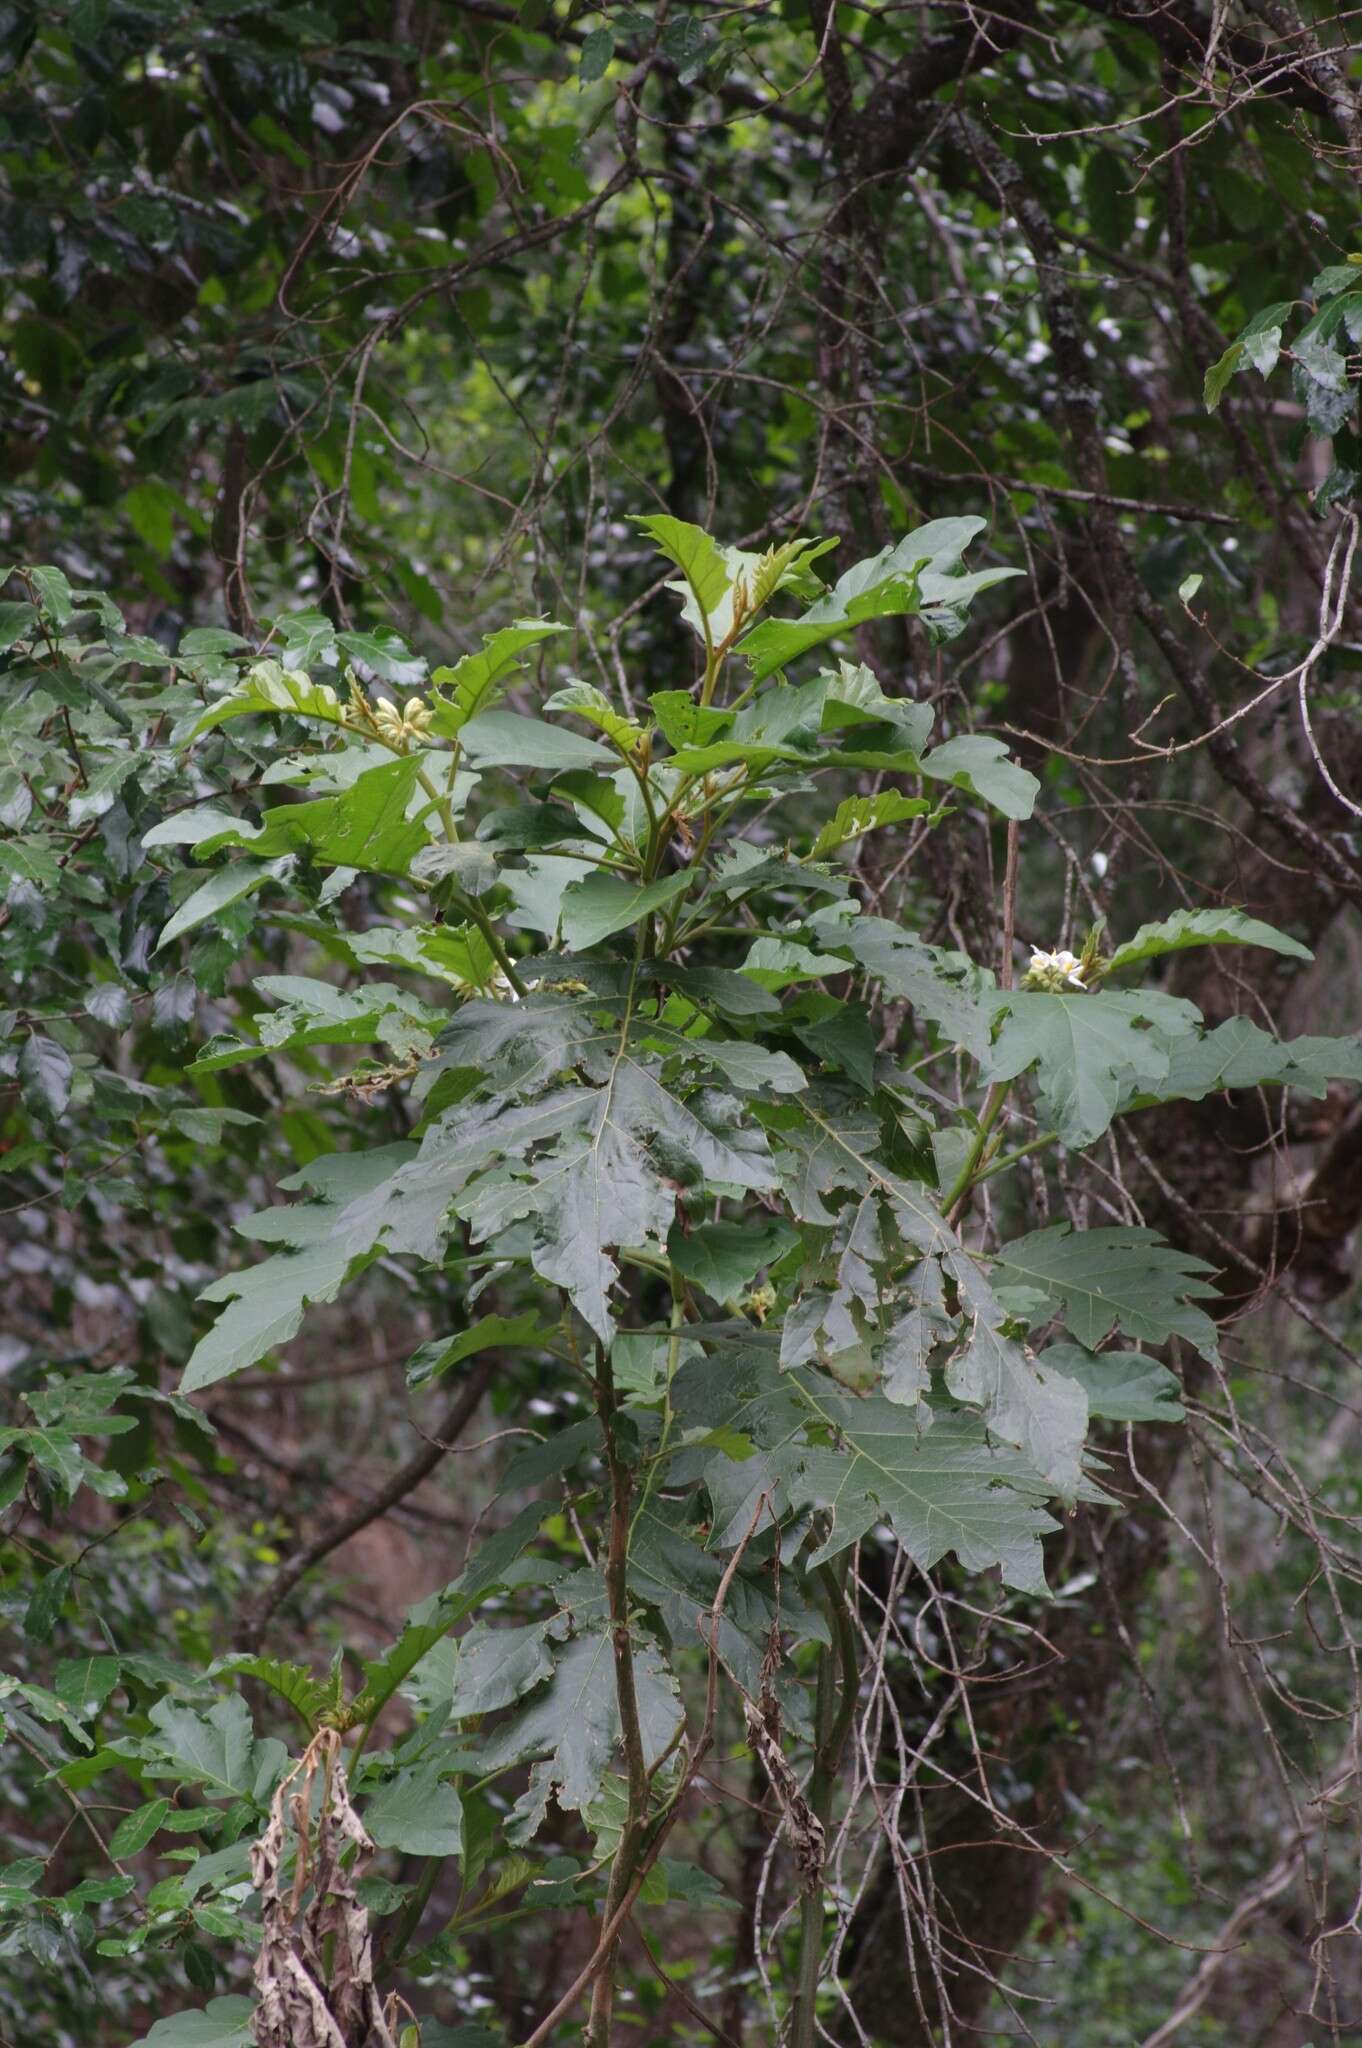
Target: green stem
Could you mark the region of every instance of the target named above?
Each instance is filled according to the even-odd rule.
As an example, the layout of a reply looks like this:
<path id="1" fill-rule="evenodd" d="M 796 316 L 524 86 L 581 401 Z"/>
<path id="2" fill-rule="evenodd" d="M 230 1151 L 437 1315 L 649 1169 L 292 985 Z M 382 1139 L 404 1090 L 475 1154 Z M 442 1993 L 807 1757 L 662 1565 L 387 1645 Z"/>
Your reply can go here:
<path id="1" fill-rule="evenodd" d="M 1058 1140 L 1058 1133 L 1052 1132 L 1036 1138 L 1008 1153 L 990 1161 L 984 1169 L 975 1176 L 974 1186 L 979 1184 L 1006 1170 L 1024 1158 L 1055 1144 Z"/>
<path id="2" fill-rule="evenodd" d="M 394 1970 L 404 1957 L 418 1927 L 446 1858 L 433 1856 L 427 1858 L 421 1875 L 395 1923 L 384 1950 L 383 1967 L 385 1974 Z"/>
<path id="3" fill-rule="evenodd" d="M 950 1223 L 955 1223 L 957 1210 L 962 1206 L 974 1183 L 975 1175 L 1008 1092 L 1008 1083 L 998 1081 L 989 1089 L 974 1139 L 957 1178 L 940 1202 L 941 1211 Z"/>
<path id="4" fill-rule="evenodd" d="M 502 971 L 518 997 L 525 998 L 529 993 L 528 985 L 519 976 L 515 964 L 486 913 L 476 901 L 462 892 L 456 892 L 454 899 L 455 907 L 475 924 L 487 942 Z"/>
<path id="5" fill-rule="evenodd" d="M 418 768 L 417 780 L 438 812 L 447 840 L 452 844 L 458 844 L 458 833 L 454 818 L 452 801 L 448 793 L 442 793 L 424 769 Z"/>

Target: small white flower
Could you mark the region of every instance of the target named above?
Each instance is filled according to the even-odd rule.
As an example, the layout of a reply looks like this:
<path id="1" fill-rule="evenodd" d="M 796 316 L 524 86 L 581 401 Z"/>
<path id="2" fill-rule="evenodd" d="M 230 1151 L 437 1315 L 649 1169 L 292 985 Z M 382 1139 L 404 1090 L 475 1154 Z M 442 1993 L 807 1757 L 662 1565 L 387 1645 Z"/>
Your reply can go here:
<path id="1" fill-rule="evenodd" d="M 1087 988 L 1082 977 L 1080 959 L 1067 949 L 1047 951 L 1033 946 L 1029 972 L 1030 977 L 1051 982 L 1059 980 L 1081 990 Z"/>

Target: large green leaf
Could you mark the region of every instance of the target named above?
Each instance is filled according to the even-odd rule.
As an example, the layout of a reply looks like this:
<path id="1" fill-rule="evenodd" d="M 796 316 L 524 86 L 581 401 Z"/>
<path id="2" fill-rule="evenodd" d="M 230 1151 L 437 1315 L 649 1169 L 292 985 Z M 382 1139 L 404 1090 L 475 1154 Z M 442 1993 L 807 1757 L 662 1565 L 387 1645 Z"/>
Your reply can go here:
<path id="1" fill-rule="evenodd" d="M 644 739 L 646 728 L 616 708 L 598 687 L 575 678 L 544 701 L 544 710 L 572 713 L 596 727 L 623 756 L 635 754 Z"/>
<path id="2" fill-rule="evenodd" d="M 1354 1038 L 1303 1037 L 1280 1042 L 1243 1016 L 1235 1016 L 1206 1033 L 1184 1033 L 1170 1040 L 1168 1073 L 1153 1087 L 1132 1088 L 1131 1099 L 1136 1103 L 1178 1099 L 1199 1100 L 1212 1092 L 1263 1085 L 1294 1087 L 1316 1098 L 1323 1098 L 1332 1079 L 1362 1081 L 1362 1043 Z"/>
<path id="3" fill-rule="evenodd" d="M 183 2012 L 158 2021 L 132 2048 L 248 2048 L 252 2038 L 253 2003 L 249 1998 L 231 1995 L 212 1999 L 205 2009 Z"/>
<path id="4" fill-rule="evenodd" d="M 194 1072 L 213 1072 L 273 1053 L 288 1053 L 319 1045 L 380 1044 L 398 1056 L 426 1050 L 446 1017 L 410 991 L 389 983 L 368 983 L 351 992 L 312 978 L 296 976 L 258 976 L 254 986 L 281 1007 L 258 1013 L 253 1021 L 259 1033 L 259 1042 L 226 1038 L 214 1039 L 192 1064 Z"/>
<path id="5" fill-rule="evenodd" d="M 759 681 L 830 639 L 848 634 L 858 624 L 884 616 L 909 613 L 922 614 L 938 624 L 982 590 L 1019 572 L 1009 569 L 989 570 L 966 576 L 953 574 L 967 545 L 984 529 L 984 520 L 972 517 L 934 521 L 914 531 L 897 545 L 847 571 L 834 587 L 797 620 L 766 619 L 738 642 L 737 651 L 749 661 L 753 681 Z"/>
<path id="6" fill-rule="evenodd" d="M 719 547 L 700 527 L 664 514 L 637 517 L 634 522 L 655 542 L 661 552 L 682 571 L 682 580 L 668 585 L 682 596 L 682 617 L 712 646 L 728 639 L 733 629 L 737 591 L 742 589 L 745 618 L 755 616 L 778 590 L 789 587 L 807 596 L 820 587 L 809 571 L 811 562 L 837 545 L 836 541 L 799 538 L 780 544 L 760 556 L 734 546 Z"/>
<path id="7" fill-rule="evenodd" d="M 817 680 L 822 687 L 819 727 L 823 733 L 861 726 L 891 724 L 899 729 L 905 747 L 919 754 L 930 733 L 934 718 L 932 705 L 909 698 L 888 695 L 869 666 L 841 661 L 835 671 L 823 671 Z"/>
<path id="8" fill-rule="evenodd" d="M 1072 1333 L 1089 1351 L 1095 1351 L 1115 1326 L 1137 1341 L 1157 1343 L 1181 1335 L 1208 1358 L 1217 1355 L 1215 1323 L 1195 1302 L 1201 1298 L 1216 1298 L 1216 1290 L 1203 1276 L 1212 1270 L 1205 1261 L 1169 1246 L 1150 1229 L 1109 1227 L 1079 1232 L 1058 1224 L 1011 1242 L 998 1256 L 994 1271 L 1001 1281 L 1041 1288 L 1055 1303 Z"/>
<path id="9" fill-rule="evenodd" d="M 60 1661 L 53 1678 L 53 1689 L 60 1700 L 77 1716 L 89 1716 L 103 1705 L 119 1681 L 122 1661 L 115 1655 L 98 1654 Z"/>
<path id="10" fill-rule="evenodd" d="M 931 950 L 919 938 L 884 919 L 864 916 L 846 921 L 835 908 L 810 920 L 811 928 L 818 932 L 821 945 L 850 953 L 890 995 L 907 1001 L 920 1015 L 938 1025 L 945 1038 L 981 1058 L 989 1047 L 989 1024 L 982 1010 L 960 987 L 940 970 Z"/>
<path id="11" fill-rule="evenodd" d="M 988 1081 L 1009 1080 L 1035 1066 L 1041 1113 L 1066 1143 L 1077 1148 L 1091 1144 L 1107 1129 L 1124 1093 L 1157 1087 L 1168 1075 L 1170 1059 L 1167 1040 L 1192 1031 L 1200 1021 L 1199 1011 L 1183 1000 L 1154 991 L 1063 994 L 1024 990 L 1003 992 L 993 999 L 1003 1025 L 981 1071 Z"/>
<path id="12" fill-rule="evenodd" d="M 216 916 L 232 903 L 254 893 L 270 880 L 279 880 L 288 867 L 286 856 L 277 861 L 243 860 L 230 862 L 213 872 L 179 907 L 160 933 L 154 950 L 158 952 L 178 937 Z"/>
<path id="13" fill-rule="evenodd" d="M 733 724 L 733 712 L 699 704 L 689 691 L 663 690 L 651 693 L 649 702 L 658 726 L 670 745 L 678 750 L 709 743 L 723 735 Z"/>
<path id="14" fill-rule="evenodd" d="M 1162 920 L 1143 924 L 1131 939 L 1115 949 L 1106 965 L 1108 974 L 1168 953 L 1208 945 L 1239 944 L 1256 946 L 1307 961 L 1313 957 L 1309 949 L 1274 927 L 1235 909 L 1193 911 L 1181 910 Z"/>
<path id="15" fill-rule="evenodd" d="M 560 771 L 594 767 L 615 762 L 618 757 L 600 743 L 547 721 L 500 710 L 483 711 L 462 727 L 459 735 L 466 758 L 478 768 L 519 767 Z"/>
<path id="16" fill-rule="evenodd" d="M 670 1256 L 679 1271 L 718 1302 L 735 1299 L 763 1267 L 771 1264 L 798 1244 L 797 1234 L 779 1217 L 763 1213 L 738 1223 L 705 1223 L 685 1235 L 674 1229 L 669 1241 Z"/>
<path id="17" fill-rule="evenodd" d="M 666 514 L 639 516 L 634 521 L 680 571 L 684 580 L 678 587 L 687 600 L 686 615 L 698 630 L 715 615 L 732 587 L 733 575 L 715 542 L 702 528 Z"/>
<path id="18" fill-rule="evenodd" d="M 526 1546 L 537 1533 L 547 1511 L 542 1503 L 530 1503 L 519 1511 L 505 1527 L 486 1539 L 460 1577 L 410 1610 L 402 1633 L 383 1657 L 364 1661 L 364 1687 L 351 1703 L 351 1713 L 357 1716 L 375 1716 L 433 1648 L 493 1590 L 505 1582 Z"/>
<path id="19" fill-rule="evenodd" d="M 906 1408 L 878 1396 L 856 1396 L 809 1368 L 781 1374 L 772 1351 L 739 1339 L 682 1368 L 674 1385 L 674 1408 L 689 1431 L 712 1433 L 720 1443 L 746 1439 L 757 1453 L 736 1461 L 723 1449 L 706 1466 L 706 1480 L 716 1500 L 716 1543 L 729 1546 L 745 1535 L 761 1492 L 771 1493 L 775 1511 L 822 1508 L 830 1525 L 811 1562 L 834 1556 L 885 1521 L 924 1571 L 952 1552 L 971 1570 L 999 1567 L 1008 1583 L 1036 1593 L 1045 1589 L 1040 1537 L 1057 1525 L 1042 1507 L 1049 1488 L 1016 1452 L 991 1443 L 981 1420 L 964 1412 L 935 1413 Z"/>
<path id="20" fill-rule="evenodd" d="M 423 769 L 420 756 L 410 755 L 365 768 L 337 794 L 265 810 L 259 827 L 212 809 L 166 822 L 145 834 L 145 846 L 186 841 L 187 834 L 205 858 L 227 846 L 247 847 L 254 863 L 305 851 L 324 864 L 405 875 L 415 854 L 427 843 L 431 832 L 426 820 L 435 800 L 418 792 Z"/>
<path id="21" fill-rule="evenodd" d="M 618 1747 L 620 1728 L 613 1650 L 609 1630 L 592 1626 L 574 1637 L 556 1654 L 551 1682 L 514 1711 L 487 1739 L 480 1760 L 485 1771 L 499 1771 L 521 1761 L 537 1759 L 529 1788 L 514 1808 L 506 1833 L 512 1842 L 524 1842 L 542 1825 L 551 1795 L 560 1809 L 583 1811 L 593 1802 Z M 656 1763 L 672 1744 L 682 1715 L 675 1680 L 656 1646 L 636 1643 L 632 1660 L 640 1726 L 647 1763 Z"/>
<path id="22" fill-rule="evenodd" d="M 687 1526 L 685 1509 L 677 1503 L 654 1499 L 636 1518 L 630 1537 L 630 1586 L 636 1598 L 656 1611 L 676 1652 L 709 1648 L 710 1619 L 723 1575 L 723 1563 L 700 1540 L 704 1532 Z M 731 1580 L 721 1608 L 716 1643 L 718 1654 L 750 1696 L 760 1691 L 760 1670 L 769 1650 L 773 1628 L 779 1627 L 787 1640 L 826 1640 L 827 1628 L 821 1614 L 801 1601 L 796 1585 L 787 1580 L 776 1594 L 769 1569 L 752 1562 Z M 800 1688 L 792 1684 L 783 1690 L 792 1706 L 799 1697 Z"/>
<path id="23" fill-rule="evenodd" d="M 1142 1352 L 1105 1351 L 1097 1355 L 1077 1345 L 1060 1343 L 1048 1346 L 1042 1357 L 1046 1366 L 1076 1379 L 1087 1393 L 1089 1412 L 1094 1418 L 1120 1422 L 1179 1422 L 1186 1413 L 1178 1398 L 1181 1389 L 1175 1373 Z"/>
<path id="24" fill-rule="evenodd" d="M 186 1368 L 180 1391 L 195 1392 L 251 1364 L 298 1333 L 307 1304 L 334 1299 L 356 1259 L 373 1250 L 377 1232 L 353 1232 L 337 1227 L 356 1198 L 391 1179 L 398 1165 L 411 1159 L 411 1147 L 401 1146 L 354 1155 L 330 1155 L 305 1169 L 305 1185 L 320 1190 L 319 1201 L 268 1210 L 238 1226 L 243 1234 L 285 1244 L 289 1248 L 242 1272 L 228 1273 L 205 1289 L 200 1299 L 231 1304 L 197 1346 Z"/>
<path id="25" fill-rule="evenodd" d="M 522 665 L 521 657 L 527 649 L 567 629 L 548 620 L 519 620 L 486 638 L 481 650 L 464 656 L 452 666 L 435 668 L 431 678 L 431 730 L 444 737 L 457 737 L 469 721 L 493 707 Z"/>
<path id="26" fill-rule="evenodd" d="M 304 672 L 286 670 L 273 659 L 255 663 L 238 685 L 201 715 L 188 736 L 194 738 L 227 721 L 247 715 L 282 713 L 334 725 L 345 722 L 345 705 L 329 684 L 314 684 Z"/>
<path id="27" fill-rule="evenodd" d="M 921 1254 L 936 1262 L 960 1304 L 954 1347 L 947 1366 L 947 1383 L 955 1398 L 980 1407 L 990 1430 L 1025 1453 L 1030 1469 L 1066 1499 L 1079 1493 L 1086 1409 L 1075 1383 L 1038 1367 L 1006 1329 L 1007 1318 L 980 1266 L 943 1218 L 929 1189 L 889 1169 L 879 1157 L 880 1130 L 874 1119 L 837 1110 L 816 1097 L 775 1118 L 769 1117 L 786 1195 L 800 1220 L 835 1230 L 833 1256 L 841 1262 L 831 1284 L 821 1283 L 800 1312 L 815 1338 L 813 1349 L 834 1360 L 838 1349 L 852 1352 L 860 1340 L 891 1344 L 905 1307 L 901 1282 Z M 869 1196 L 880 1205 L 874 1229 L 848 1235 Z M 927 1283 L 924 1296 L 929 1310 L 941 1299 L 938 1285 Z M 860 1211 L 840 1208 L 844 1189 L 860 1198 Z M 900 1360 L 887 1375 L 898 1390 L 906 1384 Z M 925 1285 L 920 1275 L 915 1283 L 921 1299 Z"/>
<path id="28" fill-rule="evenodd" d="M 413 858 L 430 837 L 429 817 L 434 800 L 419 793 L 422 764 L 419 756 L 411 755 L 364 770 L 348 788 L 331 797 L 265 812 L 259 839 L 250 843 L 256 857 L 307 847 L 324 864 L 406 875 Z"/>
<path id="29" fill-rule="evenodd" d="M 513 1178 L 490 1174 L 458 1203 L 478 1237 L 491 1237 L 516 1216 L 534 1215 L 537 1229 L 532 1261 L 539 1274 L 564 1290 L 592 1329 L 607 1343 L 615 1332 L 609 1297 L 620 1272 L 614 1254 L 622 1248 L 663 1247 L 675 1213 L 678 1178 L 728 1189 L 767 1189 L 777 1184 L 760 1132 L 715 1120 L 713 1127 L 661 1079 L 658 1066 L 621 1051 L 612 1059 L 599 1088 L 579 1091 L 581 1112 L 534 1160 L 517 1169 Z"/>
<path id="30" fill-rule="evenodd" d="M 283 1186 L 317 1189 L 321 1200 L 262 1211 L 239 1227 L 245 1235 L 290 1247 L 252 1268 L 225 1276 L 203 1292 L 201 1299 L 232 1304 L 195 1350 L 186 1369 L 181 1391 L 194 1392 L 246 1366 L 297 1333 L 307 1304 L 334 1299 L 350 1272 L 385 1248 L 434 1260 L 443 1246 L 451 1203 L 478 1170 L 491 1162 L 520 1157 L 530 1149 L 600 1115 L 599 1091 L 569 1086 L 531 1104 L 475 1104 L 447 1114 L 430 1127 L 415 1158 L 409 1146 L 384 1147 L 360 1154 L 334 1154 L 315 1160 Z"/>
<path id="31" fill-rule="evenodd" d="M 216 1702 L 203 1714 L 164 1697 L 150 1708 L 151 1732 L 145 1741 L 150 1775 L 168 1777 L 201 1787 L 210 1797 L 244 1799 L 260 1804 L 266 1800 L 288 1756 L 283 1744 L 274 1738 L 256 1739 L 245 1700 L 234 1694 Z"/>
<path id="32" fill-rule="evenodd" d="M 457 1660 L 448 1697 L 452 1719 L 461 1720 L 497 1711 L 510 1705 L 553 1675 L 553 1660 L 547 1640 L 548 1620 L 517 1627 L 493 1626 L 479 1621 L 457 1641 Z"/>
<path id="33" fill-rule="evenodd" d="M 564 941 L 572 951 L 586 951 L 665 906 L 690 887 L 696 877 L 683 869 L 647 885 L 598 871 L 571 885 L 564 894 L 561 917 Z"/>
<path id="34" fill-rule="evenodd" d="M 886 790 L 869 797 L 853 796 L 842 801 L 831 819 L 823 826 L 810 851 L 810 858 L 821 859 L 837 848 L 872 831 L 899 824 L 926 814 L 932 807 L 926 799 L 907 797 L 894 790 Z"/>
<path id="35" fill-rule="evenodd" d="M 462 1805 L 457 1788 L 443 1780 L 441 1759 L 436 1754 L 398 1771 L 369 1796 L 363 1810 L 364 1824 L 376 1845 L 414 1855 L 444 1857 L 460 1855 L 463 1847 Z"/>
<path id="36" fill-rule="evenodd" d="M 1023 821 L 1031 817 L 1040 786 L 1036 777 L 1012 760 L 1004 743 L 986 736 L 964 735 L 947 741 L 921 758 L 921 773 L 981 798 L 1008 818 Z"/>

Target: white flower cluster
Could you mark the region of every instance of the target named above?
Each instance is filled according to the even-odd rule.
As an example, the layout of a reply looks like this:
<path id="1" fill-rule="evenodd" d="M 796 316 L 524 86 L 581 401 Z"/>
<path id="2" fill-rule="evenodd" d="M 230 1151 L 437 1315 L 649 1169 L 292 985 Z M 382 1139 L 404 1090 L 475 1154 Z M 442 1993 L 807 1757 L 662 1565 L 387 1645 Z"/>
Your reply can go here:
<path id="1" fill-rule="evenodd" d="M 401 709 L 385 700 L 378 700 L 369 706 L 370 715 L 374 728 L 390 743 L 405 743 L 420 738 L 428 728 L 433 718 L 433 710 L 419 698 L 412 696 Z"/>
<path id="2" fill-rule="evenodd" d="M 1080 959 L 1070 951 L 1062 949 L 1047 951 L 1033 946 L 1031 960 L 1023 985 L 1035 988 L 1057 990 L 1066 985 L 1085 991 L 1086 985 L 1082 977 Z"/>

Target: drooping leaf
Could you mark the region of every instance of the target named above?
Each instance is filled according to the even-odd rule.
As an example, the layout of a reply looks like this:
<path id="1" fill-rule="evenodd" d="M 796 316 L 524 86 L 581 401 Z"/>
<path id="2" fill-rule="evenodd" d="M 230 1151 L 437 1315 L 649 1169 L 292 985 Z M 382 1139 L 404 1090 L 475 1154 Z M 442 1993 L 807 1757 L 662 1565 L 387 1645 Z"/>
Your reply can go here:
<path id="1" fill-rule="evenodd" d="M 85 1013 L 107 1028 L 122 1030 L 130 1020 L 132 1009 L 130 996 L 126 990 L 117 982 L 100 982 L 90 988 L 84 1000 Z"/>
<path id="2" fill-rule="evenodd" d="M 881 1213 L 877 1234 L 892 1226 L 898 1241 L 878 1235 L 879 1250 L 868 1236 L 849 1246 L 870 1269 L 870 1278 L 851 1287 L 861 1313 L 839 1323 L 848 1349 L 859 1339 L 888 1339 L 904 1305 L 896 1301 L 897 1282 L 918 1253 L 936 1261 L 957 1298 L 959 1323 L 956 1345 L 947 1368 L 947 1384 L 957 1399 L 979 1405 L 991 1431 L 1024 1452 L 1030 1470 L 1054 1492 L 1071 1499 L 1079 1493 L 1086 1412 L 1075 1385 L 1040 1369 L 1005 1327 L 1007 1319 L 979 1264 L 943 1218 L 930 1190 L 888 1168 L 878 1155 L 882 1135 L 874 1117 L 855 1118 L 815 1098 L 773 1125 L 783 1183 L 796 1215 L 811 1223 L 839 1229 L 842 1191 L 878 1201 Z M 939 1298 L 934 1285 L 926 1290 L 929 1306 Z M 822 1317 L 821 1301 L 811 1311 Z"/>
<path id="3" fill-rule="evenodd" d="M 454 1337 L 434 1339 L 418 1348 L 406 1365 L 407 1384 L 414 1388 L 427 1385 L 465 1359 L 491 1348 L 519 1351 L 541 1347 L 551 1340 L 553 1333 L 541 1325 L 533 1311 L 510 1317 L 494 1314 L 483 1318 Z"/>
<path id="4" fill-rule="evenodd" d="M 1228 345 L 1220 357 L 1206 369 L 1203 382 L 1203 402 L 1207 411 L 1213 413 L 1217 410 L 1232 378 L 1241 365 L 1244 355 L 1244 344 L 1242 340 L 1236 340 Z"/>
<path id="5" fill-rule="evenodd" d="M 18 1059 L 18 1075 L 23 1098 L 31 1113 L 44 1123 L 62 1116 L 70 1100 L 74 1075 L 74 1066 L 71 1056 L 58 1041 L 38 1032 L 30 1032 L 23 1042 Z"/>
<path id="6" fill-rule="evenodd" d="M 1279 342 L 1282 328 L 1294 309 L 1294 301 L 1274 303 L 1259 310 L 1250 320 L 1216 362 L 1207 369 L 1204 380 L 1203 400 L 1207 410 L 1212 413 L 1217 409 L 1234 374 L 1248 361 L 1253 361 L 1247 350 L 1256 338 L 1275 333 Z"/>
<path id="7" fill-rule="evenodd" d="M 427 1654 L 502 1581 L 535 1535 L 546 1514 L 545 1506 L 535 1502 L 520 1510 L 505 1527 L 482 1543 L 460 1578 L 410 1610 L 403 1632 L 384 1657 L 364 1662 L 365 1683 L 362 1691 L 351 1703 L 352 1715 L 375 1717 Z"/>
<path id="8" fill-rule="evenodd" d="M 322 1199 L 314 1203 L 264 1212 L 242 1227 L 250 1234 L 270 1237 L 288 1247 L 245 1271 L 226 1274 L 204 1291 L 202 1300 L 231 1304 L 197 1346 L 185 1370 L 180 1391 L 195 1392 L 251 1364 L 298 1333 L 307 1304 L 334 1299 L 355 1260 L 372 1251 L 381 1219 L 373 1227 L 344 1233 L 338 1227 L 348 1208 L 369 1190 L 381 1185 L 412 1153 L 405 1146 L 356 1155 L 334 1155 L 307 1168 L 308 1184 L 321 1190 Z"/>
<path id="9" fill-rule="evenodd" d="M 579 82 L 583 86 L 594 83 L 604 75 L 614 54 L 616 36 L 614 26 L 606 25 L 590 31 L 583 40 L 579 62 Z"/>

